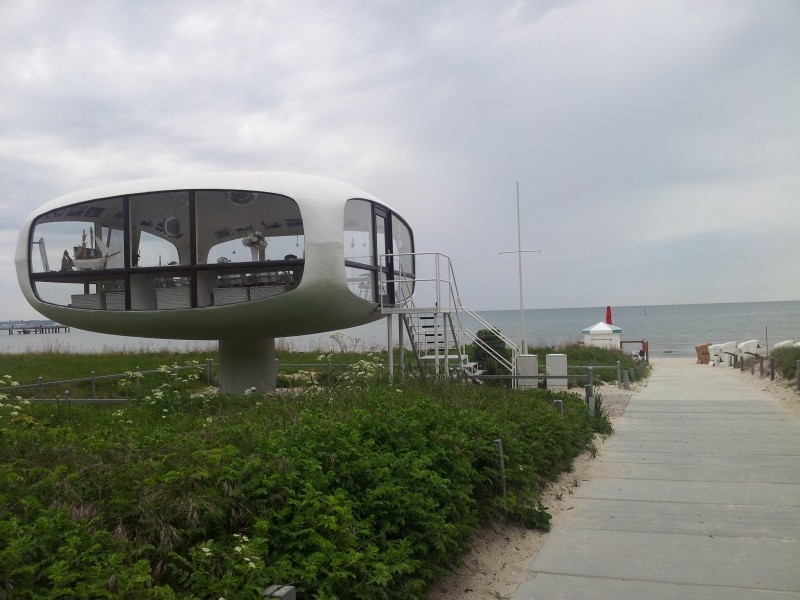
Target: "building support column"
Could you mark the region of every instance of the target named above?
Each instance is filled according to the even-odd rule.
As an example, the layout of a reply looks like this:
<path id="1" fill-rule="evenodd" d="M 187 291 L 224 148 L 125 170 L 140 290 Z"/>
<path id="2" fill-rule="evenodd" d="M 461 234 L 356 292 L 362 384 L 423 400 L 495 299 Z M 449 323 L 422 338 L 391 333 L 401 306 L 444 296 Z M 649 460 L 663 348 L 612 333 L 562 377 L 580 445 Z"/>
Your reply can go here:
<path id="1" fill-rule="evenodd" d="M 274 337 L 260 339 L 219 340 L 219 377 L 220 391 L 227 394 L 242 395 L 245 391 L 254 387 L 260 393 L 264 393 L 274 391 L 277 380 L 277 368 Z"/>

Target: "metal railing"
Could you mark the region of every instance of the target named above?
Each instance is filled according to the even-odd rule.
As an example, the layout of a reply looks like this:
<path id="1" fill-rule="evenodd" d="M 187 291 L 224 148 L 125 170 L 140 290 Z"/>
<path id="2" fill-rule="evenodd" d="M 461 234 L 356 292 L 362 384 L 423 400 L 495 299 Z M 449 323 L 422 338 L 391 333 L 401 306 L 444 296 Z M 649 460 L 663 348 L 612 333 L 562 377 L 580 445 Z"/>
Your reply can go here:
<path id="1" fill-rule="evenodd" d="M 173 387 L 177 389 L 178 385 L 178 372 L 182 370 L 206 370 L 206 383 L 211 384 L 214 378 L 213 369 L 220 365 L 209 358 L 206 362 L 195 365 L 177 365 L 167 366 L 166 371 L 162 368 L 143 371 L 137 366 L 133 371 L 117 374 L 97 375 L 92 371 L 90 377 L 60 380 L 46 381 L 40 376 L 37 383 L 0 387 L 0 393 L 4 393 L 34 389 L 38 390 L 38 396 L 32 399 L 38 402 L 56 402 L 57 399 L 44 399 L 44 388 L 50 386 L 58 386 L 91 383 L 91 399 L 72 399 L 71 403 L 85 403 L 96 401 L 95 403 L 112 402 L 126 402 L 125 398 L 120 399 L 96 398 L 96 383 L 100 381 L 126 378 L 133 375 L 135 379 L 135 395 L 140 394 L 140 381 L 143 376 L 169 372 L 173 373 Z M 334 363 L 330 361 L 315 363 L 281 363 L 276 359 L 276 372 L 279 372 L 281 368 L 286 369 L 314 367 L 320 369 L 327 369 L 327 378 L 329 382 L 334 368 L 350 366 L 350 363 Z M 380 366 L 382 374 L 385 369 L 385 360 L 375 366 Z"/>

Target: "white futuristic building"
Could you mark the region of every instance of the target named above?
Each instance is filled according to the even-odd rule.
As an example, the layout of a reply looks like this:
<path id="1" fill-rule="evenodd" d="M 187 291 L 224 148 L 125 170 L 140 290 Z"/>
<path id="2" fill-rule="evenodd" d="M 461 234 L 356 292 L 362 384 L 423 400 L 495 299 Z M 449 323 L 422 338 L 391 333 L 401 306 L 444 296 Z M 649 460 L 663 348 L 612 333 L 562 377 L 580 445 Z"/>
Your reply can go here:
<path id="1" fill-rule="evenodd" d="M 402 307 L 415 291 L 414 236 L 406 221 L 378 199 L 345 183 L 317 176 L 254 172 L 229 172 L 131 181 L 69 194 L 45 204 L 28 218 L 19 235 L 15 259 L 18 281 L 27 300 L 38 312 L 60 323 L 87 330 L 118 335 L 220 341 L 220 385 L 224 392 L 239 393 L 250 387 L 273 387 L 275 383 L 274 338 L 349 328 L 382 318 L 379 307 Z M 410 256 L 379 258 L 383 255 L 406 253 Z"/>

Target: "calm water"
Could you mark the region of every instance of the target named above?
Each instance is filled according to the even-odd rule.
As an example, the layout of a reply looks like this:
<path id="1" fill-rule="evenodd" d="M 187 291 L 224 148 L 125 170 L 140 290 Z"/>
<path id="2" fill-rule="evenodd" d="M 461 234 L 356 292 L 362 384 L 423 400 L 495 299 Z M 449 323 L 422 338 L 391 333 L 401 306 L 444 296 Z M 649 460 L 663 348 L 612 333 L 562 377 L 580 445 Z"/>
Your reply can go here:
<path id="1" fill-rule="evenodd" d="M 650 343 L 651 356 L 695 357 L 694 345 L 706 342 L 710 343 L 756 339 L 765 343 L 765 326 L 769 328 L 769 345 L 788 339 L 800 340 L 800 301 L 780 302 L 618 307 L 613 308 L 613 323 L 623 329 L 622 340 L 647 339 Z M 52 347 L 81 352 L 101 352 L 107 349 L 169 348 L 174 349 L 213 349 L 216 344 L 196 341 L 167 340 L 113 336 L 77 330 L 64 334 L 0 336 L 0 352 L 19 352 Z M 582 339 L 581 330 L 605 319 L 605 307 L 588 308 L 525 310 L 526 337 L 531 345 L 552 345 Z M 521 338 L 520 311 L 486 311 L 478 314 L 513 340 Z M 376 323 L 347 330 L 347 334 L 363 336 L 362 347 L 386 346 L 386 321 Z M 284 339 L 284 343 L 296 349 L 327 347 L 332 345 L 327 334 Z M 473 332 L 479 328 L 476 323 L 470 323 Z"/>

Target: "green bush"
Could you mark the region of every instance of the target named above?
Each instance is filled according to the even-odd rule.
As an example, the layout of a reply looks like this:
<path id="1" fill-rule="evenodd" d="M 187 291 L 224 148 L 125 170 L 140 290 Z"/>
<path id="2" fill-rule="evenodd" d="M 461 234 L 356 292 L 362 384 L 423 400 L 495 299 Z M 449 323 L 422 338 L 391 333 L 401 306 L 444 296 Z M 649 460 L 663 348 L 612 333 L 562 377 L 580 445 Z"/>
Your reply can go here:
<path id="1" fill-rule="evenodd" d="M 271 583 L 295 583 L 302 598 L 420 598 L 432 579 L 459 561 L 479 520 L 495 518 L 504 507 L 518 521 L 547 529 L 549 518 L 536 493 L 542 484 L 558 476 L 584 448 L 592 448 L 592 433 L 605 427 L 603 420 L 589 418 L 584 402 L 575 394 L 519 391 L 470 385 L 415 383 L 393 388 L 372 384 L 304 392 L 293 396 L 199 397 L 169 393 L 132 401 L 124 407 L 72 406 L 69 420 L 63 410 L 58 421 L 53 407 L 35 407 L 6 401 L 0 411 L 0 598 L 106 597 L 119 598 L 254 598 Z M 503 438 L 509 491 L 507 501 L 501 496 L 496 439 Z M 564 399 L 563 418 L 551 406 L 555 397 Z"/>
<path id="2" fill-rule="evenodd" d="M 772 351 L 771 356 L 775 358 L 776 366 L 779 372 L 786 378 L 790 380 L 795 380 L 797 376 L 797 363 L 800 358 L 800 348 L 792 347 L 782 347 Z"/>

